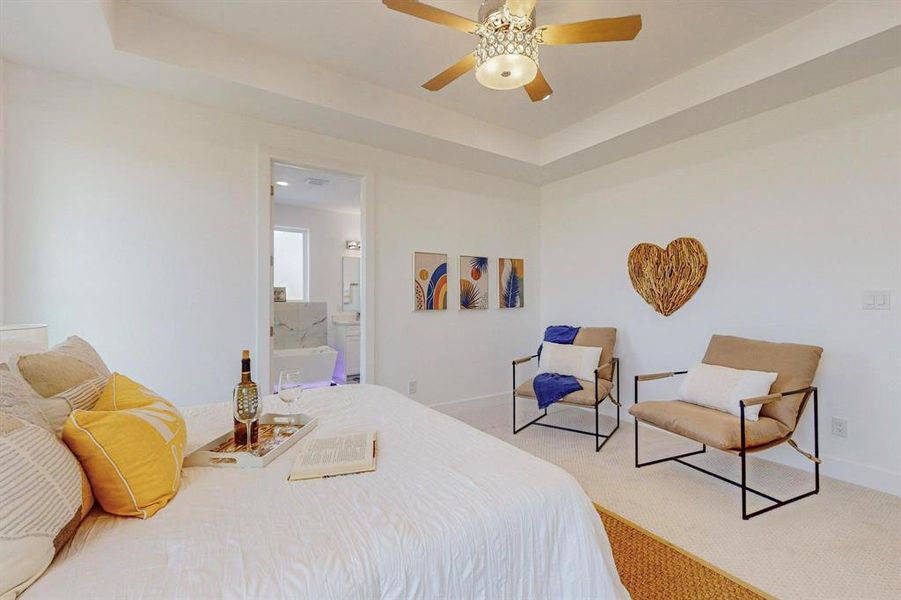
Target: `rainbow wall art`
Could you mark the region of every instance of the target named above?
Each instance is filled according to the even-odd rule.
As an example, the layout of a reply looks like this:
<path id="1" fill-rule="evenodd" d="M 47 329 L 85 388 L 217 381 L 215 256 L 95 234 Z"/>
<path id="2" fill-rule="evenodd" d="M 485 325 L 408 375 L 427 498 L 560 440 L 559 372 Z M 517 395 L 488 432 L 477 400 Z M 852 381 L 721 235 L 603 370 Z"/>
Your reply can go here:
<path id="1" fill-rule="evenodd" d="M 448 277 L 447 268 L 447 254 L 416 252 L 414 256 L 414 307 L 415 311 L 426 310 L 446 310 L 447 306 Z"/>

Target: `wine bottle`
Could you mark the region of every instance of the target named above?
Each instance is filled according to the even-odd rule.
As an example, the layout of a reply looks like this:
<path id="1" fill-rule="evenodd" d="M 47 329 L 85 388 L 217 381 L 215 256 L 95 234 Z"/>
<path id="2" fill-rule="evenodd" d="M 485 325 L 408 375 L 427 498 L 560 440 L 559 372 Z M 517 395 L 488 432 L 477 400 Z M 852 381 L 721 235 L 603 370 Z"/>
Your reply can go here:
<path id="1" fill-rule="evenodd" d="M 258 395 L 257 385 L 251 380 L 250 354 L 250 350 L 244 350 L 242 354 L 241 369 L 241 381 L 235 386 L 234 393 L 234 399 L 243 398 L 256 399 Z M 247 445 L 247 432 L 245 424 L 234 418 L 234 434 L 236 446 L 240 448 Z M 259 436 L 259 421 L 254 421 L 251 425 L 251 444 L 257 444 Z"/>

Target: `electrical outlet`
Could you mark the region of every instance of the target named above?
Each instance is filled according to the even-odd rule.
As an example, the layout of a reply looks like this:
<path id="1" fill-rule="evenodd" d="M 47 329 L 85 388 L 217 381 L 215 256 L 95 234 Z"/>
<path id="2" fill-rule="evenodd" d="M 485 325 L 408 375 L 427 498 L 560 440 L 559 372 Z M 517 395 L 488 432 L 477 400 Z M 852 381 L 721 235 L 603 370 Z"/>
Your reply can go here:
<path id="1" fill-rule="evenodd" d="M 846 419 L 834 417 L 832 419 L 832 434 L 839 437 L 848 437 L 848 423 Z"/>
<path id="2" fill-rule="evenodd" d="M 863 310 L 891 310 L 891 290 L 865 290 L 862 295 L 862 306 Z"/>
<path id="3" fill-rule="evenodd" d="M 417 381 L 415 380 L 410 380 L 408 383 L 408 395 L 415 395 L 417 392 Z"/>

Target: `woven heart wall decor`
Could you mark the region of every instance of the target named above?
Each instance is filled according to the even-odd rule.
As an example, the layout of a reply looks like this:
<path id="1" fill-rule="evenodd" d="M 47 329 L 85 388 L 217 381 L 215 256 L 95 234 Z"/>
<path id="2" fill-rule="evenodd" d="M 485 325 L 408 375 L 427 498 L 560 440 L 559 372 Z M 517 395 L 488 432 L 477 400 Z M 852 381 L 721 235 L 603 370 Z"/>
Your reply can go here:
<path id="1" fill-rule="evenodd" d="M 641 243 L 632 248 L 628 257 L 629 274 L 633 287 L 640 296 L 659 313 L 665 316 L 671 315 L 688 301 L 700 287 L 706 276 L 708 261 L 706 252 L 703 246 L 696 238 L 680 237 L 670 242 L 665 249 L 650 243 Z"/>

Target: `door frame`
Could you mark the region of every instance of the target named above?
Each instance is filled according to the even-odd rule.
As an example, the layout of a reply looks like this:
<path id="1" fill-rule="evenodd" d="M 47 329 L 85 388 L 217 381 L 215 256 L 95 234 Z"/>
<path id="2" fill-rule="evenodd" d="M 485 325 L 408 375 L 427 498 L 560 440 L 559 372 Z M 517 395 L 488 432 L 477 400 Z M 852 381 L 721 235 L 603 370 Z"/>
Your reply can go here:
<path id="1" fill-rule="evenodd" d="M 272 384 L 270 380 L 272 341 L 270 331 L 274 323 L 272 304 L 273 208 L 274 202 L 271 190 L 273 163 L 282 163 L 300 167 L 331 171 L 361 178 L 360 214 L 361 222 L 361 281 L 363 285 L 361 308 L 361 383 L 375 383 L 375 273 L 375 173 L 366 167 L 339 160 L 291 150 L 259 145 L 257 149 L 258 168 L 257 207 L 256 347 L 255 375 L 258 385 L 268 394 Z"/>

